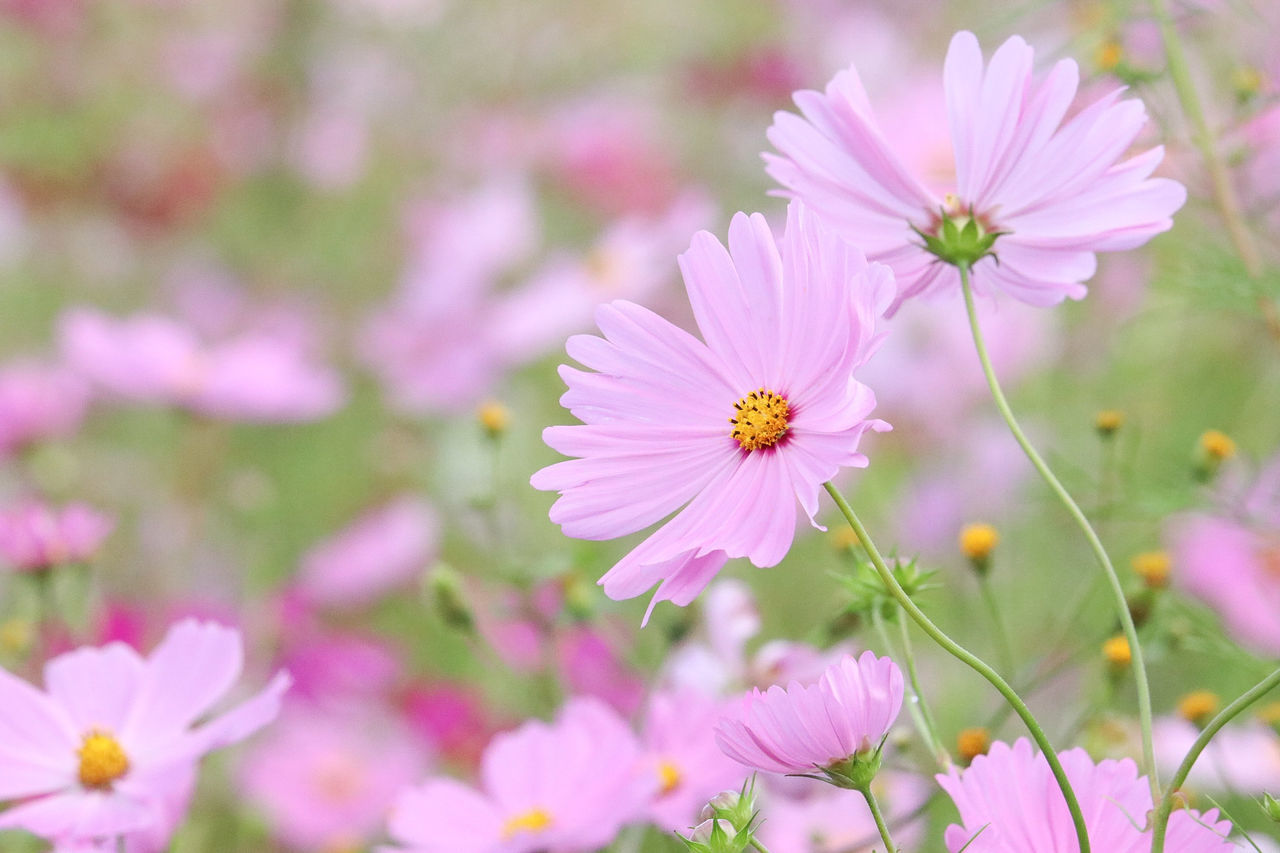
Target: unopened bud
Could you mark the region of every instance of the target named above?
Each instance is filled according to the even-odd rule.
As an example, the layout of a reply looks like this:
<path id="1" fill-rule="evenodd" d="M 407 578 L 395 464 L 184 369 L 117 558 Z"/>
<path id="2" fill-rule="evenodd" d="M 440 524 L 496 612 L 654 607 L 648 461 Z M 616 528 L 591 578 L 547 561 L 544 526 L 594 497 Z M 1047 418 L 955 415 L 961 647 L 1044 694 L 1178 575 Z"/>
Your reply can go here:
<path id="1" fill-rule="evenodd" d="M 428 580 L 428 589 L 443 620 L 447 625 L 464 633 L 473 633 L 475 629 L 474 617 L 462 586 L 460 575 L 448 565 L 440 564 L 431 571 Z"/>
<path id="2" fill-rule="evenodd" d="M 1124 423 L 1125 417 L 1123 413 L 1117 410 L 1102 410 L 1095 417 L 1095 429 L 1101 438 L 1110 438 L 1121 429 Z"/>
<path id="3" fill-rule="evenodd" d="M 985 574 L 989 568 L 990 556 L 998 544 L 1000 538 L 997 530 L 991 525 L 984 523 L 967 524 L 962 530 L 959 536 L 959 546 L 961 551 L 970 561 L 974 569 L 980 574 Z"/>
<path id="4" fill-rule="evenodd" d="M 1260 805 L 1265 815 L 1274 822 L 1280 823 L 1280 802 L 1269 793 L 1264 793 L 1263 798 Z"/>
<path id="5" fill-rule="evenodd" d="M 957 751 L 962 761 L 967 765 L 977 756 L 986 754 L 990 746 L 990 733 L 986 728 L 976 727 L 962 730 L 957 737 Z"/>
<path id="6" fill-rule="evenodd" d="M 1213 692 L 1206 690 L 1199 690 L 1184 695 L 1177 704 L 1177 711 L 1180 716 L 1200 727 L 1204 725 L 1212 715 L 1216 713 L 1221 703 L 1219 697 Z"/>
<path id="7" fill-rule="evenodd" d="M 724 820 L 713 819 L 704 821 L 692 829 L 691 835 L 687 838 L 680 836 L 688 849 L 694 853 L 743 853 L 752 843 L 752 833 L 745 829 L 739 830 Z"/>
<path id="8" fill-rule="evenodd" d="M 1211 479 L 1223 462 L 1236 454 L 1237 448 L 1234 440 L 1219 430 L 1211 429 L 1203 433 L 1198 440 L 1196 453 L 1194 473 L 1198 480 L 1205 481 Z"/>

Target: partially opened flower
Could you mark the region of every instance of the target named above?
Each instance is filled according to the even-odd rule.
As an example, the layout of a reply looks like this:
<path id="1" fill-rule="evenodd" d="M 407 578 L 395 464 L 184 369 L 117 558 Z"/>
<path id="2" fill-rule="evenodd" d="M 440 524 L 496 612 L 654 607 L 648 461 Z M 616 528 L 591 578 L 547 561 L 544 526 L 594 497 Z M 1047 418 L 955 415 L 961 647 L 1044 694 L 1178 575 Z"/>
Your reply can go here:
<path id="1" fill-rule="evenodd" d="M 653 600 L 689 604 L 730 557 L 747 557 L 757 566 L 775 566 L 789 550 L 795 533 L 797 500 L 811 520 L 818 509 L 818 489 L 843 467 L 867 464 L 857 447 L 864 431 L 888 426 L 869 417 L 875 396 L 851 375 L 875 347 L 874 325 L 893 295 L 888 268 L 867 264 L 860 251 L 820 228 L 803 206 L 792 204 L 780 246 L 761 215 L 737 214 L 729 227 L 728 251 L 708 232 L 699 232 L 679 261 L 696 320 L 705 343 L 638 305 L 619 300 L 601 307 L 596 316 L 605 337 L 577 336 L 568 339 L 568 354 L 596 372 L 561 367 L 568 389 L 561 401 L 584 424 L 548 427 L 543 437 L 555 450 L 579 458 L 546 467 L 531 479 L 536 488 L 561 492 L 550 514 L 568 536 L 605 540 L 633 533 L 677 513 L 600 579 L 610 598 L 631 598 L 662 582 Z"/>
<path id="2" fill-rule="evenodd" d="M 481 791 L 446 777 L 435 777 L 401 795 L 390 817 L 390 835 L 404 847 L 381 847 L 382 853 L 535 853 L 585 853 L 609 845 L 621 826 L 636 819 L 658 785 L 656 778 L 642 772 L 638 742 L 624 721 L 605 705 L 593 699 L 576 699 L 567 704 L 554 724 L 531 721 L 513 731 L 496 736 L 484 753 L 481 770 Z"/>
<path id="3" fill-rule="evenodd" d="M 57 509 L 37 501 L 28 501 L 0 512 L 0 560 L 21 571 L 38 572 L 63 564 L 83 562 L 91 557 L 114 527 L 113 520 L 83 503 L 72 503 Z"/>
<path id="4" fill-rule="evenodd" d="M 1067 117 L 1077 91 L 1079 72 L 1074 60 L 1059 60 L 1045 77 L 1032 76 L 1033 49 L 1017 36 L 1007 39 L 986 65 L 974 34 L 962 31 L 953 37 L 944 68 L 947 114 L 956 161 L 954 189 L 940 198 L 905 166 L 878 125 L 855 67 L 839 73 L 822 93 L 804 90 L 794 96 L 803 117 L 779 112 L 767 135 L 780 154 L 765 154 L 769 174 L 786 188 L 786 194 L 800 199 L 865 248 L 869 258 L 892 266 L 900 288 L 896 305 L 915 294 L 958 288 L 958 269 L 925 248 L 932 237 L 953 244 L 965 233 L 976 291 L 990 293 L 1002 291 L 1030 304 L 1045 305 L 1083 296 L 1096 267 L 1095 252 L 1135 248 L 1171 226 L 1170 216 L 1185 202 L 1185 189 L 1175 181 L 1150 177 L 1164 155 L 1160 146 L 1122 160 L 1146 119 L 1141 101 L 1119 99 L 1119 89 Z"/>
<path id="5" fill-rule="evenodd" d="M 22 828 L 48 839 L 89 841 L 146 830 L 166 821 L 175 775 L 191 771 L 203 754 L 246 737 L 273 719 L 290 679 L 280 673 L 262 692 L 226 713 L 195 725 L 236 684 L 244 657 L 238 631 L 189 619 L 175 626 L 148 659 L 121 643 L 82 648 L 54 658 L 45 665 L 44 692 L 0 669 L 0 798 L 15 803 L 0 814 L 0 828 Z"/>
<path id="6" fill-rule="evenodd" d="M 869 650 L 856 659 L 850 655 L 826 670 L 816 685 L 804 686 L 794 681 L 784 690 L 776 685 L 763 693 L 757 688 L 744 697 L 740 717 L 721 719 L 715 735 L 722 750 L 740 763 L 762 771 L 785 774 L 819 774 L 838 786 L 863 789 L 879 767 L 879 748 L 900 710 L 904 695 L 903 674 L 890 658 L 878 658 Z"/>
<path id="7" fill-rule="evenodd" d="M 1029 741 L 1021 738 L 1012 746 L 999 742 L 992 745 L 987 755 L 976 756 L 967 769 L 954 768 L 935 777 L 959 808 L 961 823 L 949 826 L 944 837 L 949 853 L 1078 853 L 1079 844 L 1065 801 L 1043 755 L 1034 751 Z M 1058 754 L 1083 811 L 1092 849 L 1112 853 L 1149 853 L 1152 837 L 1147 821 L 1153 804 L 1147 779 L 1140 776 L 1133 760 L 1104 760 L 1095 764 L 1082 748 Z M 1237 849 L 1228 839 L 1230 822 L 1218 820 L 1216 809 L 1202 814 L 1182 808 L 1171 814 L 1165 848 L 1170 853 L 1227 853 Z"/>

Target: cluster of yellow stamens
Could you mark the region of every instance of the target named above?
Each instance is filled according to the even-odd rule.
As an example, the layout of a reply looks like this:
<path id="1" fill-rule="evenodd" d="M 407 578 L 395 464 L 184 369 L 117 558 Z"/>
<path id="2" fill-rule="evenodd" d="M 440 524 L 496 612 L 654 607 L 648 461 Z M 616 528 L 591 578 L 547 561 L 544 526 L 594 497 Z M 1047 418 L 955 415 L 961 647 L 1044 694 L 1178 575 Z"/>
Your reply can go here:
<path id="1" fill-rule="evenodd" d="M 502 832 L 503 840 L 508 840 L 521 832 L 536 833 L 548 828 L 552 822 L 552 816 L 542 808 L 534 808 L 509 818 L 504 824 Z"/>
<path id="2" fill-rule="evenodd" d="M 77 753 L 79 758 L 78 779 L 85 788 L 101 790 L 109 790 L 112 784 L 128 772 L 130 765 L 128 758 L 120 744 L 110 733 L 99 730 L 92 730 L 84 736 L 82 744 Z"/>
<path id="3" fill-rule="evenodd" d="M 790 406 L 784 397 L 762 387 L 749 393 L 734 404 L 735 416 L 728 420 L 734 425 L 731 435 L 744 450 L 751 451 L 774 446 L 785 436 L 789 428 Z"/>

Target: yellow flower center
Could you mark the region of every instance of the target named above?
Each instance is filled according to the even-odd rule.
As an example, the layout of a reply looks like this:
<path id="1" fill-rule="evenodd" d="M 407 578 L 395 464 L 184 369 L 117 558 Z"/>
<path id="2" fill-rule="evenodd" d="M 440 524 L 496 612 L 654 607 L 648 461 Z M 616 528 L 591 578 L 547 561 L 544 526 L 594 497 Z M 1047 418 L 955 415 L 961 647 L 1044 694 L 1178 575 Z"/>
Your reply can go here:
<path id="1" fill-rule="evenodd" d="M 960 533 L 959 542 L 962 553 L 971 560 L 984 560 L 988 558 L 999 542 L 999 535 L 997 530 L 991 525 L 984 523 L 973 523 L 965 526 Z"/>
<path id="2" fill-rule="evenodd" d="M 82 785 L 89 789 L 109 790 L 113 782 L 124 776 L 128 772 L 130 765 L 128 758 L 117 740 L 109 733 L 99 730 L 94 730 L 86 734 L 78 751 L 79 761 L 78 778 Z"/>
<path id="3" fill-rule="evenodd" d="M 774 446 L 785 436 L 789 428 L 790 408 L 786 399 L 772 391 L 761 388 L 749 393 L 734 404 L 735 416 L 728 420 L 734 425 L 731 435 L 744 450 L 751 451 Z"/>
<path id="4" fill-rule="evenodd" d="M 661 760 L 657 766 L 657 772 L 660 782 L 660 786 L 659 795 L 667 795 L 676 789 L 680 784 L 682 780 L 682 775 L 679 769 L 675 764 L 668 760 Z"/>
<path id="5" fill-rule="evenodd" d="M 1126 638 L 1120 634 L 1110 638 L 1104 642 L 1102 648 L 1103 656 L 1107 662 L 1116 667 L 1128 666 L 1132 659 L 1130 646 Z"/>
<path id="6" fill-rule="evenodd" d="M 509 839 L 522 832 L 536 833 L 546 829 L 552 822 L 552 817 L 548 812 L 540 808 L 534 808 L 518 814 L 510 818 L 504 823 L 502 832 L 504 840 Z"/>

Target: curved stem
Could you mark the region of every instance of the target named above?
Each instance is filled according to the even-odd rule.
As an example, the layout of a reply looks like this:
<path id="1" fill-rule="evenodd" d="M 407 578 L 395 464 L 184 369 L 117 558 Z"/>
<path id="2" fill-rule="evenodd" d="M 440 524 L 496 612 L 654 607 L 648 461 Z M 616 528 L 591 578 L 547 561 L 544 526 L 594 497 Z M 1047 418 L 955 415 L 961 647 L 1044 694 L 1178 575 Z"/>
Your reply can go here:
<path id="1" fill-rule="evenodd" d="M 1001 614 L 998 601 L 991 588 L 988 577 L 985 573 L 979 576 L 978 580 L 981 596 L 988 611 L 992 624 L 992 630 L 995 635 L 999 662 L 1002 670 L 1012 674 L 1016 672 L 1014 664 L 1014 657 L 1008 632 Z"/>
<path id="2" fill-rule="evenodd" d="M 860 789 L 870 810 L 880 835 L 886 846 L 886 853 L 897 853 L 897 849 L 891 838 L 889 830 L 869 784 Z"/>
<path id="3" fill-rule="evenodd" d="M 1058 498 L 1082 532 L 1103 570 L 1114 597 L 1118 617 L 1131 651 L 1131 666 L 1137 692 L 1139 716 L 1142 734 L 1143 768 L 1149 779 L 1153 802 L 1160 799 L 1160 788 L 1152 741 L 1152 711 L 1150 691 L 1144 660 L 1137 633 L 1120 580 L 1105 548 L 1086 516 L 1023 433 L 1005 397 L 992 367 L 978 321 L 967 265 L 959 264 L 959 269 L 963 293 L 972 334 L 979 359 L 995 404 L 1013 436 L 1042 478 Z"/>
<path id="4" fill-rule="evenodd" d="M 1162 853 L 1168 823 L 1177 791 L 1185 781 L 1196 761 L 1214 735 L 1232 719 L 1280 683 L 1280 669 L 1278 669 L 1227 706 L 1208 723 L 1197 738 L 1172 777 L 1166 794 L 1158 803 L 1153 820 L 1152 853 Z"/>
<path id="5" fill-rule="evenodd" d="M 834 484 L 827 482 L 825 487 L 867 551 L 873 565 L 889 592 L 925 633 L 952 655 L 976 671 L 997 689 L 1023 721 L 1031 736 L 1042 752 L 1064 797 L 1078 837 L 1080 853 L 1091 853 L 1086 825 L 1075 794 L 1053 747 L 1038 722 L 1025 703 L 1003 678 L 985 662 L 953 640 L 939 628 L 918 607 L 894 577 L 859 518 Z"/>

